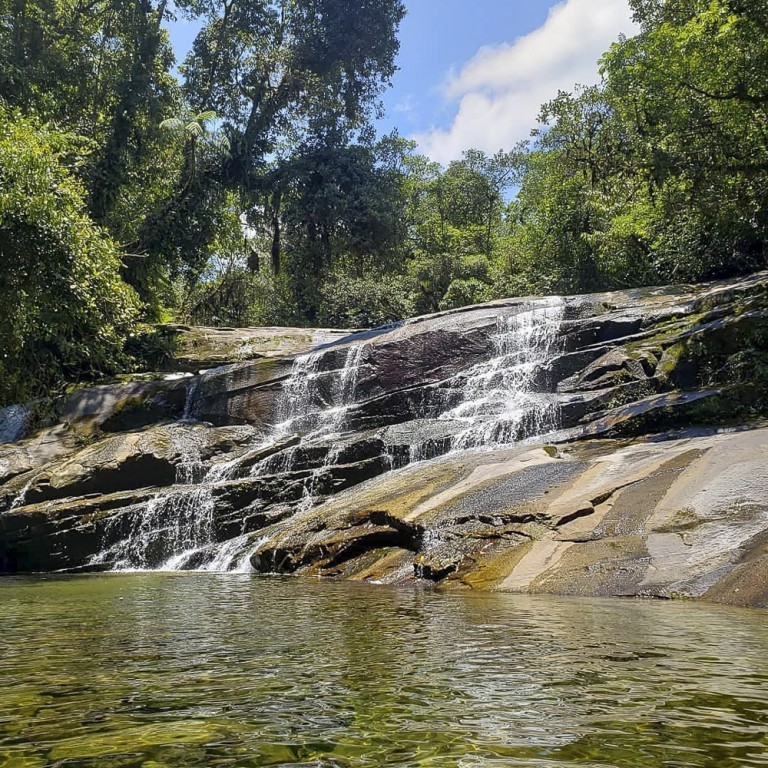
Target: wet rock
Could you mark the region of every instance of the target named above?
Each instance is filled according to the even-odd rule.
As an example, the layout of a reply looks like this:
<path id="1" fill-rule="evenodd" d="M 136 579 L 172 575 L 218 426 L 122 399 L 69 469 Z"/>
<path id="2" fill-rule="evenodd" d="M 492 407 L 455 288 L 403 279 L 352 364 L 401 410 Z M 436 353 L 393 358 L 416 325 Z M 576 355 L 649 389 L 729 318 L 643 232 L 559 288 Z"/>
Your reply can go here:
<path id="1" fill-rule="evenodd" d="M 416 579 L 422 579 L 437 582 L 441 581 L 457 571 L 462 561 L 461 556 L 453 552 L 442 557 L 420 554 L 414 560 L 414 575 Z"/>
<path id="2" fill-rule="evenodd" d="M 109 437 L 86 447 L 68 457 L 18 475 L 0 488 L 0 503 L 7 509 L 15 500 L 21 505 L 36 504 L 57 499 L 115 492 L 141 488 L 171 485 L 176 479 L 178 466 L 186 461 L 206 462 L 224 453 L 228 454 L 250 441 L 253 435 L 249 428 L 235 427 L 212 429 L 202 426 L 186 428 L 174 424 L 144 431 Z"/>
<path id="3" fill-rule="evenodd" d="M 83 435 L 92 435 L 101 430 L 108 432 L 131 431 L 164 421 L 175 421 L 183 416 L 187 384 L 185 379 L 157 380 L 124 382 L 77 389 L 58 403 L 58 419 Z"/>
<path id="4" fill-rule="evenodd" d="M 680 426 L 693 422 L 693 406 L 700 406 L 703 401 L 717 398 L 725 394 L 727 390 L 717 389 L 705 389 L 687 392 L 668 392 L 632 400 L 627 404 L 604 410 L 589 413 L 581 419 L 584 426 L 571 431 L 572 436 L 590 437 L 601 435 L 610 437 L 650 433 L 674 426 Z"/>
<path id="5" fill-rule="evenodd" d="M 15 510 L 0 515 L 0 572 L 35 571 L 55 571 L 76 568 L 86 568 L 92 556 L 101 549 L 107 527 L 113 514 L 122 513 L 148 501 L 159 490 L 146 488 L 126 492 L 94 494 L 77 498 L 70 498 L 25 505 Z"/>
<path id="6" fill-rule="evenodd" d="M 292 363 L 291 359 L 267 358 L 251 362 L 222 366 L 211 370 L 199 376 L 191 386 L 197 386 L 194 395 L 196 402 L 191 414 L 194 418 L 220 426 L 236 423 L 254 425 L 261 428 L 267 427 L 276 417 L 275 410 L 283 384 L 290 373 Z"/>
<path id="7" fill-rule="evenodd" d="M 16 442 L 24 437 L 27 433 L 31 415 L 28 409 L 21 405 L 11 405 L 0 409 L 0 445 Z"/>
<path id="8" fill-rule="evenodd" d="M 592 595 L 692 596 L 744 604 L 764 604 L 767 533 L 765 427 L 756 420 L 767 413 L 768 274 L 720 283 L 618 292 L 540 302 L 512 299 L 424 317 L 365 332 L 307 331 L 300 329 L 177 329 L 176 369 L 196 372 L 182 379 L 136 381 L 81 390 L 61 405 L 62 423 L 48 433 L 0 449 L 0 570 L 87 568 L 95 552 L 135 529 L 148 502 L 162 492 L 174 499 L 204 499 L 209 519 L 201 546 L 185 555 L 185 567 L 204 566 L 220 542 L 244 540 L 256 571 L 319 575 L 399 583 L 425 579 L 447 589 L 476 588 Z M 540 435 L 544 444 L 518 442 Z M 709 430 L 681 433 L 696 424 Z"/>
<path id="9" fill-rule="evenodd" d="M 77 440 L 61 425 L 40 430 L 31 438 L 0 446 L 0 486 L 14 479 L 61 457 L 77 450 Z M 0 489 L 0 496 L 4 495 Z"/>
<path id="10" fill-rule="evenodd" d="M 629 382 L 646 380 L 653 372 L 652 368 L 645 359 L 638 359 L 631 356 L 623 348 L 615 348 L 607 352 L 594 361 L 590 363 L 576 375 L 559 383 L 558 390 L 562 392 L 587 391 L 612 387 Z"/>

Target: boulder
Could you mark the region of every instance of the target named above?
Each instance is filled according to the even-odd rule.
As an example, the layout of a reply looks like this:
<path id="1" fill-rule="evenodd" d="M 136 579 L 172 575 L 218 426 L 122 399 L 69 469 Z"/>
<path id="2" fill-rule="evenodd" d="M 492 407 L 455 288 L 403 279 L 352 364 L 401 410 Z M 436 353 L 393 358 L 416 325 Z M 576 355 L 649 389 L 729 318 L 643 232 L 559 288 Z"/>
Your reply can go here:
<path id="1" fill-rule="evenodd" d="M 148 380 L 128 381 L 76 389 L 57 403 L 57 419 L 83 436 L 92 436 L 100 431 L 109 432 L 131 431 L 164 421 L 176 421 L 183 416 L 188 383 L 183 376 Z"/>

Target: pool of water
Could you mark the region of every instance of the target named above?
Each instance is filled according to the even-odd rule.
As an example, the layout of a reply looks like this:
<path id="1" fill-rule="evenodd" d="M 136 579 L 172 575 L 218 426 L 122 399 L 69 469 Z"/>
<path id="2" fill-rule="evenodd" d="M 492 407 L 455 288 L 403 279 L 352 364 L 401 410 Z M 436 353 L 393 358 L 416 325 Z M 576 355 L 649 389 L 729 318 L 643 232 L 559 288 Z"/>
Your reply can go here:
<path id="1" fill-rule="evenodd" d="M 201 766 L 207 768 L 394 766 L 522 766 L 526 768 L 599 767 L 768 766 L 768 614 L 689 604 L 520 597 L 495 594 L 444 594 L 408 589 L 209 574 L 140 574 L 92 577 L 0 579 L 0 767 L 5 768 L 149 768 Z"/>

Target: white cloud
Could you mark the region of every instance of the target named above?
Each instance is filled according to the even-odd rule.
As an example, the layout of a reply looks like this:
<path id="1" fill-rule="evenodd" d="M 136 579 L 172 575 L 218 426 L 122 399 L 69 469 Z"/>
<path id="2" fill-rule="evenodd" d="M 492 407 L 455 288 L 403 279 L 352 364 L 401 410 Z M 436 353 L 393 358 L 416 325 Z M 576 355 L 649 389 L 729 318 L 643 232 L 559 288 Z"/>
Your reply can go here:
<path id="1" fill-rule="evenodd" d="M 393 111 L 401 114 L 410 115 L 414 113 L 416 108 L 416 100 L 413 94 L 408 94 L 405 98 L 396 104 Z"/>
<path id="2" fill-rule="evenodd" d="M 571 90 L 576 84 L 587 85 L 598 82 L 597 62 L 600 56 L 621 33 L 630 35 L 635 33 L 627 0 L 565 0 L 550 10 L 547 20 L 541 27 L 511 43 L 482 48 L 466 63 L 458 74 L 452 74 L 445 86 L 445 96 L 451 102 L 457 102 L 457 109 L 449 128 L 431 130 L 414 137 L 422 150 L 433 159 L 444 162 L 458 158 L 465 149 L 476 148 L 489 152 L 510 148 L 521 139 L 527 138 L 536 121 L 541 104 L 555 96 L 559 90 Z"/>

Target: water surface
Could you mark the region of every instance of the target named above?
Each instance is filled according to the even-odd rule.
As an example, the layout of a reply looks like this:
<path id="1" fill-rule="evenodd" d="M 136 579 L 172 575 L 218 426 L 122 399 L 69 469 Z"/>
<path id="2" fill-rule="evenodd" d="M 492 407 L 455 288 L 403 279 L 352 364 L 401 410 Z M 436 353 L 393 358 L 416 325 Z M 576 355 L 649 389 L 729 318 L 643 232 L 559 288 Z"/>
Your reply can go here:
<path id="1" fill-rule="evenodd" d="M 140 574 L 92 577 L 0 579 L 0 768 L 149 768 L 201 766 L 215 768 L 397 766 L 566 768 L 571 766 L 645 768 L 768 766 L 768 615 L 764 613 L 676 603 L 578 600 L 486 594 L 441 595 L 428 591 L 211 574 Z"/>

